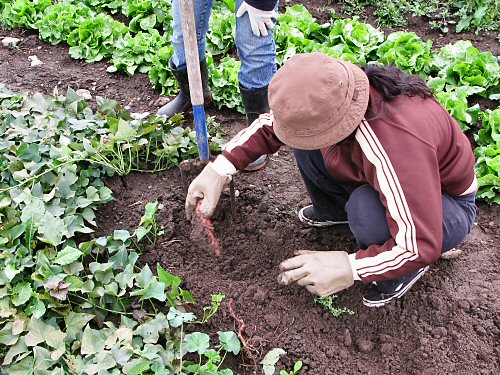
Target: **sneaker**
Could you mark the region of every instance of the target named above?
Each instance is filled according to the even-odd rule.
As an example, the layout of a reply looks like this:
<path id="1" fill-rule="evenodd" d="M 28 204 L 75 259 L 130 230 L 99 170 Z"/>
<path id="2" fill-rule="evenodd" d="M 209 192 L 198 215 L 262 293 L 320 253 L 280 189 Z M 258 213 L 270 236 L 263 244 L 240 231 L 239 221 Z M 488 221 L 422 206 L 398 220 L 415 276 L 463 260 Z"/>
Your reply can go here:
<path id="1" fill-rule="evenodd" d="M 380 307 L 385 305 L 397 298 L 401 298 L 415 283 L 418 280 L 429 270 L 429 265 L 409 275 L 403 277 L 394 281 L 372 282 L 365 293 L 363 300 L 363 305 L 370 307 Z"/>
<path id="2" fill-rule="evenodd" d="M 300 221 L 310 226 L 317 227 L 327 227 L 335 225 L 344 224 L 348 224 L 348 221 L 344 218 L 336 220 L 334 219 L 320 219 L 315 215 L 313 205 L 308 206 L 304 207 L 299 211 L 298 216 Z"/>
<path id="3" fill-rule="evenodd" d="M 267 164 L 268 160 L 268 156 L 266 153 L 265 155 L 261 155 L 259 158 L 247 165 L 247 166 L 244 170 L 244 171 L 251 172 L 257 171 L 261 169 Z"/>

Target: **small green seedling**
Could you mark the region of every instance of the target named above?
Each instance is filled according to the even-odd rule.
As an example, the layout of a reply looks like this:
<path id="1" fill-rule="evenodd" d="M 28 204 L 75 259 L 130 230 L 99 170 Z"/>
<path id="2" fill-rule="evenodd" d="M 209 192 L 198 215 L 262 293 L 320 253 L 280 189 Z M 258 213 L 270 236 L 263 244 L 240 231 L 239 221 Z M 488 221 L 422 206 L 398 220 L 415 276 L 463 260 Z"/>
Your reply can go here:
<path id="1" fill-rule="evenodd" d="M 318 297 L 314 299 L 315 302 L 319 304 L 331 313 L 334 317 L 338 317 L 343 314 L 355 315 L 355 311 L 352 310 L 345 307 L 340 308 L 338 307 L 333 306 L 333 300 L 338 297 L 335 295 L 331 295 L 333 296 L 323 297 Z"/>
<path id="2" fill-rule="evenodd" d="M 274 375 L 276 370 L 276 365 L 280 358 L 282 356 L 287 354 L 287 352 L 281 348 L 272 348 L 264 357 L 260 363 L 262 366 L 262 372 L 266 375 Z M 299 360 L 299 361 L 295 362 L 293 369 L 289 371 L 285 370 L 281 370 L 278 375 L 295 375 L 299 373 L 303 366 L 303 362 Z"/>
<path id="3" fill-rule="evenodd" d="M 303 362 L 299 360 L 300 361 L 295 362 L 293 370 L 290 370 L 289 372 L 285 370 L 281 370 L 279 374 L 282 375 L 297 375 L 302 368 L 303 364 Z"/>
<path id="4" fill-rule="evenodd" d="M 210 318 L 216 313 L 221 304 L 221 303 L 225 297 L 225 295 L 221 293 L 216 293 L 218 294 L 212 294 L 212 301 L 210 306 L 205 306 L 203 309 L 203 317 L 201 321 L 197 321 L 197 323 L 203 324 L 207 323 Z"/>
<path id="5" fill-rule="evenodd" d="M 145 213 L 142 217 L 139 226 L 135 232 L 138 242 L 145 236 L 152 245 L 156 245 L 158 237 L 165 232 L 162 230 L 158 230 L 156 219 L 156 213 L 158 206 L 158 202 L 157 201 L 153 202 L 148 202 L 145 207 Z"/>

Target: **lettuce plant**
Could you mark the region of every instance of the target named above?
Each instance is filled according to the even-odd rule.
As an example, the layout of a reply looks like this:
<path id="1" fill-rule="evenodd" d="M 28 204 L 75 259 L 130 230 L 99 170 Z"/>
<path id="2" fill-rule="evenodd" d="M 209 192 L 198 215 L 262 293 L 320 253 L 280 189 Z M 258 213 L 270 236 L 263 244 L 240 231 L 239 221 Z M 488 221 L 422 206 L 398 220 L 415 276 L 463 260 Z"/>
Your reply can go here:
<path id="1" fill-rule="evenodd" d="M 87 19 L 93 16 L 94 12 L 88 7 L 81 3 L 75 5 L 71 4 L 55 4 L 46 8 L 42 16 L 36 25 L 39 31 L 39 36 L 41 40 L 54 44 L 58 44 L 67 40 L 70 33 L 76 29 Z"/>
<path id="2" fill-rule="evenodd" d="M 210 28 L 207 34 L 207 50 L 213 55 L 225 54 L 234 47 L 234 40 L 236 20 L 235 21 L 234 11 L 231 10 L 228 5 L 222 2 L 216 2 L 210 20 Z"/>
<path id="3" fill-rule="evenodd" d="M 116 21 L 108 15 L 98 15 L 83 22 L 78 28 L 71 32 L 66 42 L 71 46 L 69 51 L 71 56 L 76 59 L 84 59 L 88 62 L 95 62 L 110 56 L 113 52 L 114 46 L 118 39 L 126 34 L 130 30 L 123 23 Z"/>
<path id="4" fill-rule="evenodd" d="M 500 149 L 500 106 L 494 110 L 487 109 L 486 111 L 482 113 L 482 129 L 480 129 L 474 137 L 477 144 L 482 146 L 493 145 L 498 149 Z"/>
<path id="5" fill-rule="evenodd" d="M 376 51 L 379 46 L 384 40 L 384 33 L 368 24 L 359 22 L 359 17 L 354 17 L 350 19 L 337 20 L 332 25 L 326 42 L 328 46 L 332 47 L 340 58 L 346 60 L 364 65 L 369 61 L 374 60 L 376 56 Z"/>
<path id="6" fill-rule="evenodd" d="M 9 29 L 24 27 L 30 29 L 36 29 L 36 24 L 45 9 L 52 4 L 52 0 L 36 0 L 32 1 L 28 0 L 15 0 L 11 2 L 7 2 L 3 5 L 0 5 L 0 9 L 3 6 L 1 17 L 2 23 Z"/>
<path id="7" fill-rule="evenodd" d="M 471 107 L 468 106 L 467 97 L 478 91 L 473 88 L 465 87 L 458 87 L 453 90 L 436 92 L 435 95 L 437 99 L 457 121 L 463 131 L 468 130 L 470 126 L 475 125 L 479 117 L 480 111 L 479 103 Z"/>
<path id="8" fill-rule="evenodd" d="M 178 93 L 179 87 L 177 82 L 169 66 L 169 61 L 172 56 L 174 51 L 172 45 L 166 45 L 158 50 L 158 51 L 152 60 L 152 66 L 148 74 L 152 84 L 156 89 L 160 89 L 162 95 L 174 95 Z"/>
<path id="9" fill-rule="evenodd" d="M 455 60 L 447 69 L 446 74 L 449 83 L 456 85 L 463 85 L 478 86 L 487 88 L 496 85 L 500 79 L 500 67 L 496 57 L 490 52 L 481 52 L 476 48 L 471 46 L 467 49 L 463 58 Z"/>
<path id="10" fill-rule="evenodd" d="M 409 73 L 422 73 L 427 72 L 432 59 L 432 55 L 431 51 L 432 41 L 423 42 L 414 32 L 398 31 L 388 35 L 387 39 L 378 47 L 377 51 L 378 61 L 387 65 L 394 65 L 404 70 Z"/>
<path id="11" fill-rule="evenodd" d="M 241 63 L 233 58 L 228 56 L 221 60 L 219 64 L 215 66 L 211 57 L 209 59 L 209 70 L 210 72 L 209 83 L 212 90 L 212 96 L 214 104 L 219 108 L 224 107 L 235 109 L 241 113 L 245 113 L 239 92 L 238 83 L 238 75 Z"/>
<path id="12" fill-rule="evenodd" d="M 83 3 L 92 9 L 95 9 L 96 11 L 107 10 L 114 14 L 120 11 L 122 6 L 124 2 L 124 0 L 78 0 Z M 75 1 L 71 0 L 65 0 L 71 3 L 75 3 Z"/>
<path id="13" fill-rule="evenodd" d="M 156 29 L 152 29 L 149 33 L 139 32 L 134 36 L 129 33 L 116 42 L 112 58 L 110 62 L 112 66 L 108 67 L 107 72 L 125 71 L 128 75 L 134 75 L 136 70 L 142 73 L 148 73 L 151 69 L 153 60 L 158 50 L 167 44 L 167 39 L 161 36 Z"/>
<path id="14" fill-rule="evenodd" d="M 484 200 L 490 204 L 500 204 L 500 148 L 496 145 L 491 145 L 487 146 L 482 146 L 475 149 L 475 154 L 477 158 L 475 169 L 478 179 L 478 187 L 477 198 Z"/>
<path id="15" fill-rule="evenodd" d="M 492 90 L 500 81 L 500 67 L 498 63 L 498 59 L 490 52 L 480 52 L 477 48 L 473 47 L 471 41 L 460 40 L 453 44 L 449 44 L 440 49 L 432 64 L 432 69 L 438 72 L 438 76 L 446 78 L 446 84 L 452 86 L 476 86 Z M 487 91 L 482 91 L 481 95 L 486 96 Z"/>
<path id="16" fill-rule="evenodd" d="M 172 20 L 171 7 L 171 1 L 167 0 L 148 0 L 136 1 L 128 0 L 123 3 L 122 10 L 122 14 L 131 19 L 129 26 L 132 31 L 137 32 L 141 30 L 148 31 L 153 28 L 160 28 L 164 30 L 166 34 L 171 35 L 172 33 L 172 28 L 171 24 Z"/>
<path id="17" fill-rule="evenodd" d="M 297 53 L 317 51 L 320 45 L 319 43 L 324 41 L 329 31 L 329 25 L 320 26 L 315 19 L 307 9 L 302 5 L 295 5 L 286 8 L 286 12 L 281 14 L 278 20 L 278 24 L 275 29 L 274 33 L 277 46 L 277 60 L 280 65 L 284 63 L 287 59 Z"/>

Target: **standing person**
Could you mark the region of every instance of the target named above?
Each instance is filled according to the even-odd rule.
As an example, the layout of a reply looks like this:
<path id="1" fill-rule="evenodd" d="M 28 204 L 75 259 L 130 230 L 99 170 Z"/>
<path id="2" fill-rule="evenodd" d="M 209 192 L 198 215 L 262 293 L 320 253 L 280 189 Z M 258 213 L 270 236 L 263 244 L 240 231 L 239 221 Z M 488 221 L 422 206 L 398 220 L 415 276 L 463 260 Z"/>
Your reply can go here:
<path id="1" fill-rule="evenodd" d="M 268 96 L 268 85 L 277 68 L 276 55 L 276 49 L 273 30 L 277 16 L 277 0 L 236 0 L 236 33 L 235 42 L 241 64 L 239 75 L 239 86 L 248 124 L 249 125 L 261 114 L 269 111 Z M 180 86 L 180 91 L 176 98 L 159 109 L 158 114 L 164 115 L 169 118 L 178 113 L 183 113 L 191 108 L 189 86 L 181 20 L 179 0 L 173 0 L 173 30 L 172 43 L 174 47 L 174 54 L 169 62 L 169 66 L 172 70 Z M 213 4 L 213 0 L 197 0 L 193 2 L 203 91 L 206 102 L 212 98 L 208 84 L 208 70 L 206 58 L 206 35 L 208 31 Z M 259 155 L 256 160 L 247 166 L 246 170 L 257 170 L 263 167 L 267 161 L 267 155 Z"/>
<path id="2" fill-rule="evenodd" d="M 214 162 L 209 164 L 190 185 L 186 201 L 186 213 L 189 218 L 198 199 L 203 198 L 200 212 L 209 217 L 216 207 L 222 190 L 236 171 L 243 169 L 248 161 L 263 153 L 274 153 L 283 145 L 291 146 L 312 203 L 299 211 L 299 221 L 316 228 L 348 223 L 359 247 L 358 252 L 298 250 L 296 256 L 281 262 L 279 280 L 283 284 L 296 283 L 321 296 L 327 296 L 349 287 L 358 279 L 368 284 L 362 302 L 368 306 L 382 306 L 406 293 L 410 288 L 443 253 L 460 244 L 471 230 L 476 213 L 475 196 L 477 181 L 474 171 L 475 160 L 469 142 L 457 123 L 434 98 L 431 91 L 420 77 L 406 74 L 397 68 L 368 65 L 364 71 L 353 64 L 318 53 L 293 56 L 277 72 L 270 84 L 269 93 L 271 111 L 233 138 Z"/>

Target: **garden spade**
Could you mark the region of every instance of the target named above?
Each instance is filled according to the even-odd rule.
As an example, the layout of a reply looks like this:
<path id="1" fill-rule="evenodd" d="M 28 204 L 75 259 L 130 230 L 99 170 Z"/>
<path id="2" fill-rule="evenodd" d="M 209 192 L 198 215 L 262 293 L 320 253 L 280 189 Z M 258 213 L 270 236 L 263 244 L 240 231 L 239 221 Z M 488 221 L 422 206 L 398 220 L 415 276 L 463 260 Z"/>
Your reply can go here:
<path id="1" fill-rule="evenodd" d="M 204 99 L 200 67 L 195 22 L 193 0 L 180 0 L 180 10 L 187 69 L 191 102 L 193 110 L 194 122 L 199 153 L 199 160 L 189 160 L 183 161 L 180 165 L 182 179 L 185 188 L 187 191 L 187 175 L 191 173 L 199 173 L 204 166 L 210 161 L 210 153 L 208 143 L 208 137 L 205 112 L 204 107 Z M 191 237 L 197 245 L 203 248 L 208 249 L 216 255 L 220 255 L 220 245 L 214 234 L 214 228 L 210 219 L 202 216 L 198 208 L 199 204 L 192 219 L 192 232 Z M 231 211 L 234 215 L 234 185 L 231 185 Z"/>

